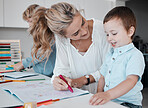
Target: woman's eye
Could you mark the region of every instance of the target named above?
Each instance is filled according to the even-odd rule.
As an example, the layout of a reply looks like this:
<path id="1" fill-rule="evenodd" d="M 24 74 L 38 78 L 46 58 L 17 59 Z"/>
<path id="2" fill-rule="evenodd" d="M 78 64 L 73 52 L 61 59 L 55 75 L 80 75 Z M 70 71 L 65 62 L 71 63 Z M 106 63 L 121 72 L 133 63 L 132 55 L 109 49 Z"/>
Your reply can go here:
<path id="1" fill-rule="evenodd" d="M 82 19 L 82 27 L 85 23 L 85 22 L 83 18 Z"/>
<path id="2" fill-rule="evenodd" d="M 78 30 L 75 34 L 74 32 L 74 36 L 77 36 L 79 32 Z"/>

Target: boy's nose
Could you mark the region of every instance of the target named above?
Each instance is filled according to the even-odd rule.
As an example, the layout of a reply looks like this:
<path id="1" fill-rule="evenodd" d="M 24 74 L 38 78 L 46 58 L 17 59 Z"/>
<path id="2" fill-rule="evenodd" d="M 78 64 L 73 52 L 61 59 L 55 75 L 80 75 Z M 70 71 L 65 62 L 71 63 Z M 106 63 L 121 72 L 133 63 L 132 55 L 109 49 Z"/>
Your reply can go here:
<path id="1" fill-rule="evenodd" d="M 109 35 L 107 38 L 108 41 L 111 41 L 112 39 L 111 35 L 110 37 Z"/>

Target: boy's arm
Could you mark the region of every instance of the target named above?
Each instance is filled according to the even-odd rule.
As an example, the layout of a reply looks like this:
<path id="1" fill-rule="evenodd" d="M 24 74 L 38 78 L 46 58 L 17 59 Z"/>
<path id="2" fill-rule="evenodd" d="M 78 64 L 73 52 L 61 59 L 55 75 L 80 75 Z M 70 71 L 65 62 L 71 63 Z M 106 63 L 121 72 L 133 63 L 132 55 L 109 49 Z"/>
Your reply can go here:
<path id="1" fill-rule="evenodd" d="M 115 87 L 105 92 L 100 92 L 92 96 L 90 100 L 90 104 L 93 105 L 99 105 L 97 104 L 101 105 L 104 104 L 109 101 L 113 99 L 117 98 L 125 94 L 131 90 L 136 84 L 138 80 L 139 77 L 136 75 L 130 75 L 126 77 L 128 78 Z"/>
<path id="2" fill-rule="evenodd" d="M 128 76 L 127 76 L 126 80 L 125 80 L 115 87 L 107 91 L 106 92 L 110 95 L 110 99 L 114 99 L 119 97 L 125 94 L 131 90 L 136 84 L 138 80 L 139 77 L 136 75 L 130 75 Z"/>
<path id="3" fill-rule="evenodd" d="M 105 81 L 104 76 L 103 76 L 100 74 L 101 75 L 99 81 L 98 80 L 98 85 L 97 92 L 103 92 L 104 90 Z"/>

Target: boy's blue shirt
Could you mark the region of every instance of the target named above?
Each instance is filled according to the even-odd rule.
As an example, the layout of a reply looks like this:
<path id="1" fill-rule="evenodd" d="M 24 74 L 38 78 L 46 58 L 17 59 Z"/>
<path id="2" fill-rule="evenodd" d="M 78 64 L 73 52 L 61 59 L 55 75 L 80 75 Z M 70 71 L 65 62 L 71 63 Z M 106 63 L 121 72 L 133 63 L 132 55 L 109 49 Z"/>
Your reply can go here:
<path id="1" fill-rule="evenodd" d="M 127 79 L 125 78 L 129 75 L 138 75 L 139 77 L 139 79 L 137 83 L 134 87 L 134 88 L 129 91 L 129 92 L 122 96 L 118 98 L 113 100 L 114 101 L 118 103 L 127 102 L 137 105 L 142 105 L 142 96 L 141 91 L 143 88 L 143 86 L 141 82 L 142 75 L 144 71 L 145 64 L 143 55 L 132 43 L 127 45 L 126 45 L 122 47 L 116 48 L 115 49 L 111 48 L 110 52 L 107 55 L 105 61 L 101 67 L 101 71 L 100 69 L 101 74 L 105 77 L 105 84 L 104 91 L 106 91 L 113 88 L 123 81 Z"/>
<path id="2" fill-rule="evenodd" d="M 41 74 L 46 75 L 50 77 L 53 75 L 53 70 L 55 65 L 56 53 L 56 48 L 55 44 L 51 47 L 53 51 L 51 53 L 47 62 L 45 61 L 48 59 L 46 59 L 42 61 L 41 62 L 37 60 L 33 63 L 30 61 L 32 61 L 32 57 L 31 56 L 26 58 L 27 59 L 22 60 L 22 61 L 24 68 L 31 67 L 33 67 L 34 71 Z"/>

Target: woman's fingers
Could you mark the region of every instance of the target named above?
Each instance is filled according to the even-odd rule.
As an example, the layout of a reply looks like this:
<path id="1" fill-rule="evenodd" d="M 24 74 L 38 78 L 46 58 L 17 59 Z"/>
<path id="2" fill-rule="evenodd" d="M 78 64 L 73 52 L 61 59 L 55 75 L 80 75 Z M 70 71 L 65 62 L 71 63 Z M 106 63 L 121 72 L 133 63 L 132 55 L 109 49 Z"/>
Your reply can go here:
<path id="1" fill-rule="evenodd" d="M 61 79 L 57 76 L 56 76 L 53 81 L 53 85 L 56 90 L 68 90 L 68 85 Z"/>
<path id="2" fill-rule="evenodd" d="M 22 63 L 23 62 L 20 62 L 18 63 L 13 66 L 14 70 L 19 71 L 22 69 L 24 69 L 24 67 Z"/>

